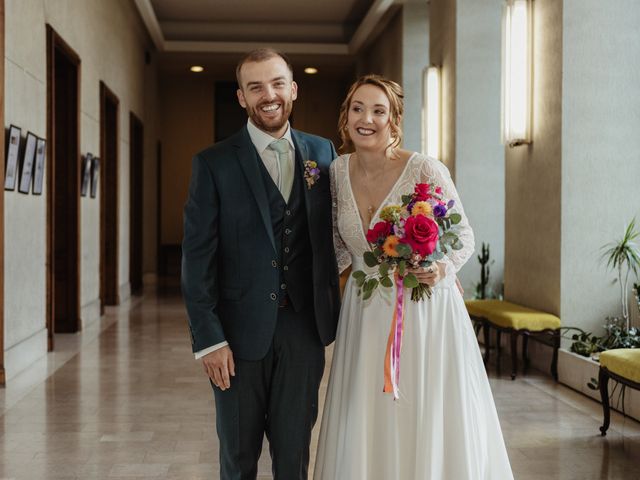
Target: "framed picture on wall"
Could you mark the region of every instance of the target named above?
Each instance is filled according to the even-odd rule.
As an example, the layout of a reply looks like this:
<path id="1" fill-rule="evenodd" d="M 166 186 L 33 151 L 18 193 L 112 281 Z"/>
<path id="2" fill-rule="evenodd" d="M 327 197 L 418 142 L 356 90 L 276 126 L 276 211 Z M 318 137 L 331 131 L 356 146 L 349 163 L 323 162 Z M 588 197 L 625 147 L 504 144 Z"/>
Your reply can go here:
<path id="1" fill-rule="evenodd" d="M 91 183 L 90 194 L 91 198 L 95 198 L 97 193 L 99 179 L 100 169 L 100 159 L 97 157 L 93 157 L 92 162 L 92 168 Z"/>
<path id="2" fill-rule="evenodd" d="M 44 174 L 46 153 L 46 140 L 42 138 L 38 138 L 36 144 L 35 168 L 33 190 L 33 194 L 38 195 L 42 194 Z"/>
<path id="3" fill-rule="evenodd" d="M 22 166 L 18 190 L 19 192 L 27 194 L 29 193 L 32 181 L 33 170 L 37 139 L 36 135 L 30 132 L 28 132 L 25 144 Z"/>
<path id="4" fill-rule="evenodd" d="M 82 164 L 81 179 L 81 196 L 84 197 L 86 196 L 89 190 L 89 186 L 91 182 L 92 164 L 92 159 L 93 157 L 91 153 L 87 153 L 83 158 Z"/>
<path id="5" fill-rule="evenodd" d="M 7 144 L 8 144 L 6 157 L 7 159 L 5 173 L 5 179 L 4 186 L 5 190 L 15 190 L 16 180 L 18 176 L 18 167 L 19 151 L 21 135 L 21 130 L 18 126 L 11 125 L 7 137 Z"/>

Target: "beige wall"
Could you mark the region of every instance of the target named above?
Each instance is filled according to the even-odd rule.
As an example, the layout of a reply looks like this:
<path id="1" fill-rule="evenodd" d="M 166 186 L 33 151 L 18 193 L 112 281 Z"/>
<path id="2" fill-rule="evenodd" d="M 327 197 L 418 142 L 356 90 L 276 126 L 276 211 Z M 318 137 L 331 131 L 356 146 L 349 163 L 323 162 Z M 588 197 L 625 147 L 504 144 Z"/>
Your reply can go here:
<path id="1" fill-rule="evenodd" d="M 213 143 L 214 121 L 214 90 L 216 78 L 209 76 L 196 76 L 185 74 L 169 74 L 165 73 L 160 75 L 159 95 L 160 99 L 160 129 L 162 140 L 162 229 L 161 240 L 163 245 L 176 245 L 182 242 L 183 224 L 182 215 L 191 173 L 191 159 L 194 154 Z M 336 128 L 340 104 L 350 79 L 327 77 L 320 75 L 312 77 L 300 77 L 296 79 L 299 86 L 299 95 L 294 105 L 295 128 L 310 133 L 332 139 L 338 148 L 339 142 Z"/>
<path id="2" fill-rule="evenodd" d="M 614 284 L 615 273 L 607 270 L 600 258 L 602 246 L 621 237 L 625 226 L 634 217 L 640 219 L 640 71 L 637 64 L 640 57 L 640 2 L 633 0 L 618 0 L 614 2 L 602 2 L 595 0 L 565 0 L 563 10 L 562 59 L 562 193 L 561 314 L 564 323 L 600 332 L 606 316 L 621 315 L 618 283 Z"/>
<path id="3" fill-rule="evenodd" d="M 562 58 L 563 52 L 562 23 L 563 15 L 562 2 L 554 0 L 536 0 L 534 7 L 534 63 L 532 145 L 506 148 L 505 274 L 505 298 L 511 301 L 556 314 L 560 314 L 561 286 L 561 236 L 562 162 Z"/>
<path id="4" fill-rule="evenodd" d="M 6 0 L 5 105 L 5 125 L 15 124 L 42 137 L 46 137 L 46 23 L 50 24 L 81 58 L 80 112 L 80 152 L 99 154 L 99 81 L 104 81 L 120 99 L 120 249 L 120 286 L 122 291 L 127 292 L 129 273 L 129 200 L 129 110 L 133 111 L 144 123 L 146 116 L 144 98 L 144 52 L 147 47 L 146 35 L 132 2 L 124 0 L 103 1 L 99 0 Z M 7 376 L 11 376 L 46 353 L 45 305 L 46 301 L 46 185 L 42 196 L 5 192 L 5 343 Z M 99 318 L 99 199 L 82 198 L 80 202 L 80 263 L 80 293 L 83 325 Z M 146 128 L 146 134 L 154 135 Z"/>

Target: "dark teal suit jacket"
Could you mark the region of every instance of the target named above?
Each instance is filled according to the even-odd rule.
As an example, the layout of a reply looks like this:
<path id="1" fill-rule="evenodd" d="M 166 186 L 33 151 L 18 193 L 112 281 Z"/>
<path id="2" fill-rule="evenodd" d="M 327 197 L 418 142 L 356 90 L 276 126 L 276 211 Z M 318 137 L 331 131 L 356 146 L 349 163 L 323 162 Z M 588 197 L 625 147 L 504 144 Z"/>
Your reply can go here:
<path id="1" fill-rule="evenodd" d="M 188 314 L 193 352 L 199 351 L 226 340 L 237 358 L 248 360 L 261 360 L 270 348 L 278 314 L 278 301 L 272 297 L 279 292 L 279 269 L 275 266 L 276 254 L 266 190 L 259 168 L 260 159 L 245 127 L 236 134 L 195 155 L 192 165 L 192 174 L 187 202 L 184 211 L 184 235 L 182 247 L 182 291 Z M 337 152 L 329 140 L 292 129 L 296 160 L 303 167 L 297 170 L 302 174 L 305 160 L 316 161 L 321 171 L 319 179 L 311 188 L 304 187 L 306 208 L 313 258 L 313 284 L 315 321 L 321 341 L 326 345 L 334 341 L 340 304 L 337 267 L 333 245 L 331 196 L 329 178 L 329 167 Z"/>

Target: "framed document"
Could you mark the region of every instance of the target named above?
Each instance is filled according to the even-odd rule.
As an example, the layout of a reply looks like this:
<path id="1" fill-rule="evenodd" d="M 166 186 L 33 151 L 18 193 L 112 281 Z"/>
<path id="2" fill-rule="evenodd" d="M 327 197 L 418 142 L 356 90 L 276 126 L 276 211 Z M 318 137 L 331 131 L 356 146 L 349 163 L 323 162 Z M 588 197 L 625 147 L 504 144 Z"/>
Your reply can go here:
<path id="1" fill-rule="evenodd" d="M 23 159 L 18 191 L 22 193 L 28 194 L 31 186 L 34 162 L 34 157 L 36 149 L 37 138 L 33 133 L 29 132 L 26 139 Z"/>
<path id="2" fill-rule="evenodd" d="M 91 183 L 90 194 L 91 198 L 95 198 L 97 193 L 99 179 L 100 167 L 100 159 L 97 157 L 92 157 L 92 168 Z"/>
<path id="3" fill-rule="evenodd" d="M 46 140 L 42 138 L 38 138 L 36 142 L 36 147 L 35 168 L 33 190 L 33 195 L 38 195 L 42 194 L 43 183 L 46 153 Z"/>
<path id="4" fill-rule="evenodd" d="M 5 190 L 15 190 L 16 180 L 18 176 L 18 163 L 21 134 L 21 129 L 11 124 L 7 138 L 8 147 L 7 150 L 7 157 L 4 186 Z"/>
<path id="5" fill-rule="evenodd" d="M 87 153 L 83 158 L 82 164 L 81 179 L 81 189 L 80 193 L 82 197 L 86 197 L 89 190 L 89 186 L 91 181 L 92 165 L 92 159 L 93 157 L 91 153 Z"/>

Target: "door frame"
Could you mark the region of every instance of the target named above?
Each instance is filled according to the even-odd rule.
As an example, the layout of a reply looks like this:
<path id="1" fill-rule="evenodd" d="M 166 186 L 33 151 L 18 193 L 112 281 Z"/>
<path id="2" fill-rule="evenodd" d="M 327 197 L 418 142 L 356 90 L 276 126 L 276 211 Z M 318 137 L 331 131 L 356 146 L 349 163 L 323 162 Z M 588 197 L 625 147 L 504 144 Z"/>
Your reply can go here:
<path id="1" fill-rule="evenodd" d="M 0 186 L 2 186 L 2 193 L 0 196 L 0 307 L 0 386 L 4 386 L 6 382 L 4 363 L 4 197 L 5 141 L 4 116 L 4 98 L 5 94 L 4 69 L 4 60 L 0 66 L 0 126 L 0 144 L 2 147 L 0 150 Z M 5 4 L 4 0 L 0 0 L 0 58 L 4 59 L 5 53 L 5 47 L 4 43 L 5 35 Z"/>
<path id="2" fill-rule="evenodd" d="M 129 260 L 129 278 L 132 294 L 140 294 L 142 289 L 142 282 L 143 264 L 142 255 L 144 250 L 143 237 L 143 222 L 144 210 L 143 205 L 144 197 L 143 193 L 144 189 L 144 126 L 142 122 L 131 110 L 129 115 L 130 125 L 130 133 L 129 137 L 130 149 L 130 219 L 129 223 L 130 235 Z M 134 266 L 139 266 L 139 272 L 134 272 Z M 139 252 L 134 248 L 139 245 Z"/>
<path id="3" fill-rule="evenodd" d="M 47 152 L 46 179 L 47 185 L 47 204 L 46 277 L 47 301 L 46 323 L 48 339 L 48 351 L 52 351 L 54 347 L 55 319 L 55 263 L 54 241 L 55 215 L 52 207 L 55 197 L 55 115 L 55 59 L 56 49 L 77 67 L 76 92 L 76 143 L 76 172 L 80 171 L 81 162 L 80 147 L 80 96 L 81 74 L 81 61 L 79 56 L 59 34 L 55 31 L 51 25 L 47 24 Z M 78 330 L 80 329 L 80 293 L 79 288 L 81 284 L 80 275 L 80 212 L 79 189 L 80 175 L 76 175 L 77 208 L 76 213 L 76 259 L 75 263 L 77 270 L 76 274 L 77 284 L 74 288 L 76 297 L 75 312 Z"/>

